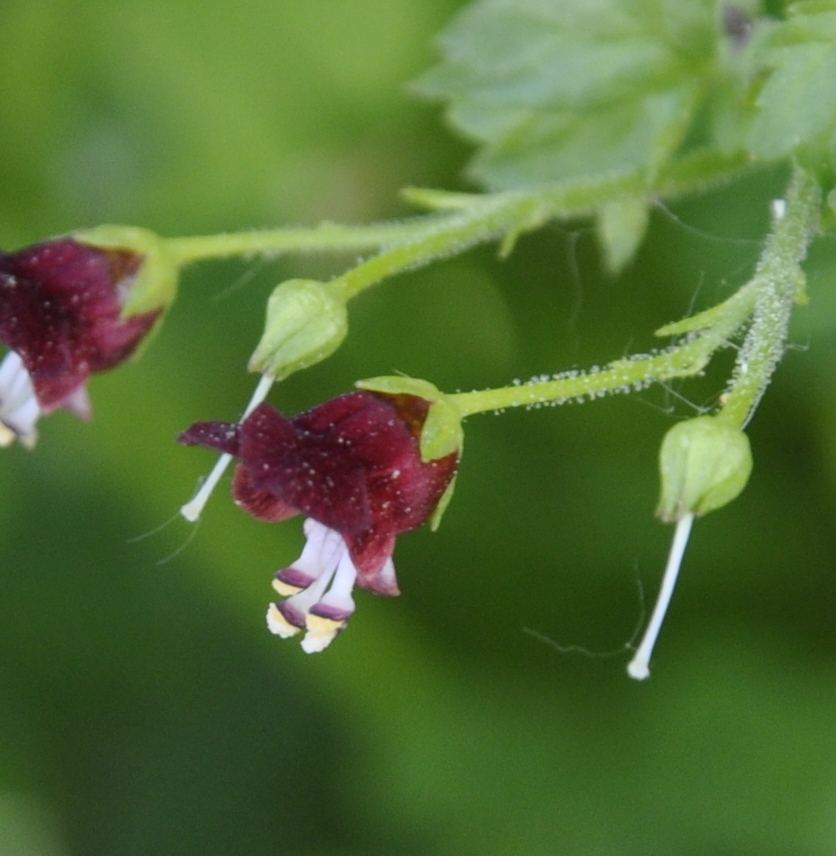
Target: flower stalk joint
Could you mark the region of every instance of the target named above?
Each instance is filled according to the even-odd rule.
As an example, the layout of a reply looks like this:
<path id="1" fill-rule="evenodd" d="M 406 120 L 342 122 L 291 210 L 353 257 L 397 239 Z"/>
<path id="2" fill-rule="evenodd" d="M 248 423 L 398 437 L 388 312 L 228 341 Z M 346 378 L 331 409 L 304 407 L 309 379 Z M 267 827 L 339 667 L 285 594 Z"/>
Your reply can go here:
<path id="1" fill-rule="evenodd" d="M 142 262 L 124 298 L 122 309 L 123 318 L 167 308 L 176 298 L 179 276 L 179 264 L 168 251 L 168 241 L 149 230 L 137 227 L 112 225 L 104 225 L 87 230 L 75 232 L 73 238 L 83 244 L 109 251 L 129 252 L 141 258 Z"/>
<path id="2" fill-rule="evenodd" d="M 429 407 L 420 429 L 419 447 L 422 461 L 429 462 L 455 455 L 460 460 L 463 448 L 464 436 L 462 423 L 463 415 L 454 398 L 443 393 L 429 381 L 401 376 L 385 376 L 356 382 L 355 387 L 391 396 L 413 397 L 429 402 Z M 429 520 L 431 530 L 436 531 L 455 490 L 456 480 L 454 476 L 447 486 Z"/>

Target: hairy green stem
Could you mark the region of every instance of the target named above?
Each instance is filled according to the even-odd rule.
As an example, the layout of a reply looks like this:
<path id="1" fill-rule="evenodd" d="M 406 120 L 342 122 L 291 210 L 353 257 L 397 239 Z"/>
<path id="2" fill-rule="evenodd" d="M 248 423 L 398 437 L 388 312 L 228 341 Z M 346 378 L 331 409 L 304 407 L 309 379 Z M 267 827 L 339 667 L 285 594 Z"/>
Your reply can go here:
<path id="1" fill-rule="evenodd" d="M 774 225 L 752 278 L 728 300 L 697 315 L 666 326 L 657 331 L 659 335 L 687 335 L 686 340 L 658 354 L 617 361 L 600 370 L 570 373 L 550 379 L 496 389 L 449 395 L 463 416 L 504 408 L 579 400 L 641 387 L 651 382 L 693 375 L 702 370 L 716 350 L 728 345 L 733 336 L 751 319 L 751 325 L 739 351 L 734 375 L 718 416 L 742 429 L 760 399 L 784 350 L 792 305 L 803 287 L 801 265 L 818 223 L 820 190 L 814 178 L 796 168 L 785 199 L 777 205 Z"/>
<path id="2" fill-rule="evenodd" d="M 179 265 L 198 260 L 256 254 L 277 254 L 282 252 L 316 250 L 344 251 L 372 249 L 405 238 L 416 231 L 415 219 L 401 222 L 376 224 L 354 227 L 325 222 L 314 228 L 286 228 L 214 235 L 174 238 L 167 240 L 167 251 Z M 420 218 L 423 227 L 425 218 Z"/>
<path id="3" fill-rule="evenodd" d="M 751 282 L 747 283 L 734 296 L 720 305 L 725 309 L 710 327 L 687 341 L 656 354 L 615 361 L 599 371 L 580 372 L 540 382 L 534 382 L 496 389 L 449 395 L 463 416 L 510 407 L 529 406 L 546 403 L 558 403 L 603 395 L 615 392 L 626 392 L 653 382 L 694 375 L 703 369 L 715 351 L 727 345 L 731 337 L 753 312 L 756 294 Z"/>
<path id="4" fill-rule="evenodd" d="M 544 185 L 527 190 L 478 195 L 462 194 L 446 194 L 442 191 L 409 190 L 408 197 L 449 214 L 423 224 L 420 220 L 415 220 L 413 234 L 331 281 L 328 285 L 340 299 L 347 300 L 380 281 L 401 271 L 421 267 L 439 258 L 459 253 L 474 245 L 503 237 L 502 253 L 507 255 L 518 235 L 539 228 L 551 219 L 568 219 L 592 214 L 604 203 L 623 197 L 673 197 L 731 177 L 746 167 L 743 159 L 736 157 L 724 158 L 700 153 L 680 160 L 663 172 L 653 189 L 648 187 L 643 177 L 637 173 L 600 179 Z"/>
<path id="5" fill-rule="evenodd" d="M 698 153 L 684 157 L 668 166 L 650 187 L 641 172 L 599 179 L 543 185 L 521 191 L 479 194 L 458 194 L 429 190 L 408 190 L 405 195 L 418 204 L 433 208 L 436 212 L 399 222 L 349 226 L 325 222 L 314 228 L 286 228 L 166 239 L 166 255 L 176 266 L 204 259 L 304 251 L 355 251 L 385 248 L 381 254 L 333 281 L 335 291 L 351 296 L 392 273 L 428 262 L 440 256 L 461 252 L 476 243 L 489 241 L 503 235 L 513 238 L 554 218 L 566 219 L 590 214 L 603 203 L 622 197 L 670 198 L 729 180 L 747 168 L 746 160 L 739 156 L 720 157 L 710 153 Z"/>
<path id="6" fill-rule="evenodd" d="M 549 212 L 534 194 L 489 194 L 468 208 L 429 223 L 405 241 L 387 249 L 331 281 L 328 285 L 340 299 L 347 300 L 374 284 L 398 272 L 422 266 L 438 258 L 459 253 L 471 246 L 494 239 L 513 230 L 520 231 L 537 228 L 549 218 Z"/>
<path id="7" fill-rule="evenodd" d="M 780 199 L 775 205 L 773 230 L 768 239 L 751 284 L 757 292 L 752 323 L 738 354 L 733 378 L 718 417 L 742 429 L 753 414 L 784 352 L 793 304 L 803 292 L 804 278 L 801 266 L 818 225 L 821 194 L 819 185 L 811 175 L 796 166 L 784 201 Z"/>

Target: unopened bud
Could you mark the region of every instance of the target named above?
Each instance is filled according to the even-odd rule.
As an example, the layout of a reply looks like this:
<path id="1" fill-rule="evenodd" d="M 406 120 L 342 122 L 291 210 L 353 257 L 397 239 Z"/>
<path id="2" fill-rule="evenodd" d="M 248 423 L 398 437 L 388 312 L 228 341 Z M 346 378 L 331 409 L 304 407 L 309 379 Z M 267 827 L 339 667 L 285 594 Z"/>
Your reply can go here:
<path id="1" fill-rule="evenodd" d="M 317 281 L 295 279 L 284 282 L 276 288 L 268 300 L 264 333 L 249 363 L 249 369 L 280 379 L 322 361 L 337 349 L 347 335 L 348 321 L 345 302 L 334 296 L 327 286 Z"/>
<path id="2" fill-rule="evenodd" d="M 665 521 L 676 521 L 690 513 L 701 515 L 723 506 L 738 496 L 745 486 L 752 468 L 752 459 L 749 441 L 745 433 L 716 417 L 702 416 L 677 424 L 667 432 L 660 449 L 661 496 L 657 512 L 658 516 Z"/>

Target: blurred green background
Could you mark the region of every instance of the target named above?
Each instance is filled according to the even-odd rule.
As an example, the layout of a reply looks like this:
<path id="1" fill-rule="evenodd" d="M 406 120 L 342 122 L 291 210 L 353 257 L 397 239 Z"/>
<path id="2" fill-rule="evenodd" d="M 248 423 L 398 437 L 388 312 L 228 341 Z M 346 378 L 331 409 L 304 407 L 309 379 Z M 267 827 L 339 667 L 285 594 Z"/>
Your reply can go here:
<path id="1" fill-rule="evenodd" d="M 86 425 L 61 412 L 43 422 L 38 450 L 5 449 L 0 470 L 0 856 L 339 856 L 377 854 L 822 856 L 836 853 L 836 526 L 836 256 L 832 239 L 819 242 L 809 264 L 811 305 L 797 313 L 790 350 L 750 429 L 756 466 L 750 485 L 734 504 L 698 523 L 648 683 L 626 678 L 627 644 L 655 595 L 672 531 L 654 520 L 656 450 L 666 428 L 721 392 L 728 354 L 701 380 L 591 404 L 471 418 L 457 495 L 438 534 L 422 531 L 402 539 L 395 554 L 403 596 L 389 601 L 361 591 L 351 627 L 325 654 L 310 656 L 267 633 L 264 620 L 272 573 L 299 554 L 301 526 L 258 524 L 217 492 L 196 532 L 172 516 L 215 460 L 207 451 L 179 448 L 172 440 L 194 420 L 236 418 L 255 384 L 244 367 L 260 332 L 265 297 L 281 278 L 335 274 L 351 258 L 209 263 L 187 271 L 180 298 L 143 359 L 91 383 L 96 420 Z M 0 0 L 0 246 L 9 250 L 73 228 L 120 221 L 175 235 L 330 220 L 360 222 L 406 215 L 397 190 L 407 184 L 463 188 L 468 146 L 445 131 L 438 107 L 410 98 L 406 84 L 434 60 L 431 37 L 461 4 L 448 0 Z M 390 281 L 351 304 L 352 336 L 336 356 L 274 389 L 271 400 L 291 414 L 348 389 L 356 379 L 401 371 L 453 390 L 485 387 L 648 350 L 654 327 L 719 300 L 747 277 L 767 225 L 767 203 L 783 186 L 777 170 L 656 214 L 636 264 L 617 280 L 602 275 L 594 240 L 582 223 L 529 235 L 505 263 L 489 247 Z"/>

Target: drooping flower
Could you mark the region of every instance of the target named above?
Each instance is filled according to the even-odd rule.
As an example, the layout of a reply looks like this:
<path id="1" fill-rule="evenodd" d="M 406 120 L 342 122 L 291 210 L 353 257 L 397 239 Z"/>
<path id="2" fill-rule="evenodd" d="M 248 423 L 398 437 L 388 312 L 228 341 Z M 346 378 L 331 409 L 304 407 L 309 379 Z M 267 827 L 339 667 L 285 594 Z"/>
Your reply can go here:
<path id="1" fill-rule="evenodd" d="M 162 308 L 123 318 L 123 310 L 145 256 L 131 250 L 97 247 L 69 237 L 38 244 L 13 253 L 0 253 L 0 340 L 10 349 L 0 366 L 0 445 L 7 445 L 17 439 L 31 448 L 37 439 L 36 424 L 39 417 L 60 408 L 67 408 L 84 419 L 92 415 L 86 387 L 90 375 L 115 367 L 130 357 L 161 315 Z"/>
<path id="2" fill-rule="evenodd" d="M 301 513 L 305 516 L 306 547 L 297 562 L 275 574 L 274 588 L 288 599 L 270 606 L 267 623 L 272 631 L 285 637 L 307 630 L 302 647 L 309 652 L 323 650 L 346 625 L 355 608 L 351 594 L 354 584 L 378 594 L 392 596 L 399 594 L 392 557 L 397 536 L 418 528 L 430 518 L 457 472 L 458 450 L 436 460 L 422 461 L 419 438 L 431 404 L 421 397 L 356 391 L 341 396 L 290 419 L 267 404 L 261 404 L 241 424 L 216 422 L 195 424 L 179 438 L 182 444 L 205 446 L 240 458 L 232 486 L 236 503 L 259 520 L 278 522 Z"/>

